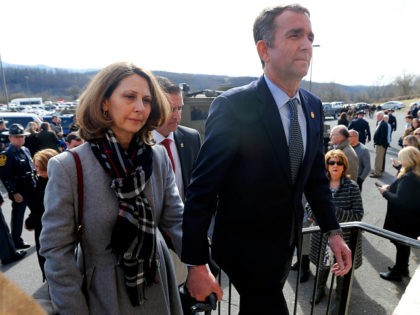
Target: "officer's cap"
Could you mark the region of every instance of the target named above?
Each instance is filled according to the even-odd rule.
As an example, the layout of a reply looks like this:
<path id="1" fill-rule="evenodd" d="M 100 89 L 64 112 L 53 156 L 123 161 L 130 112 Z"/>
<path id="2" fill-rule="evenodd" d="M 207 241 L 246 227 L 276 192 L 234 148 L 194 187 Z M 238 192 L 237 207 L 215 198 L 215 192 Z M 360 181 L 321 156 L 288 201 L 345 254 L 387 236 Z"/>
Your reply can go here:
<path id="1" fill-rule="evenodd" d="M 12 124 L 9 128 L 9 131 L 4 132 L 3 134 L 7 135 L 16 136 L 25 136 L 30 135 L 30 133 L 25 131 L 22 125 L 20 124 L 14 123 L 16 124 Z"/>

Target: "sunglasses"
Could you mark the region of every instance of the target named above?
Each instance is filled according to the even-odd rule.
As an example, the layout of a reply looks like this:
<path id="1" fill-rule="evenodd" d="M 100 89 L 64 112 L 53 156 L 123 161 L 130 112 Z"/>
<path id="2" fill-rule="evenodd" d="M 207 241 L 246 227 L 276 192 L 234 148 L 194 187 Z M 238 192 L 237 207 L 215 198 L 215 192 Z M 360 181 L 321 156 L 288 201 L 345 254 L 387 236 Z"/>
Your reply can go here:
<path id="1" fill-rule="evenodd" d="M 329 160 L 327 163 L 327 164 L 332 166 L 336 164 L 336 165 L 341 166 L 342 166 L 345 164 L 341 161 L 335 161 Z"/>

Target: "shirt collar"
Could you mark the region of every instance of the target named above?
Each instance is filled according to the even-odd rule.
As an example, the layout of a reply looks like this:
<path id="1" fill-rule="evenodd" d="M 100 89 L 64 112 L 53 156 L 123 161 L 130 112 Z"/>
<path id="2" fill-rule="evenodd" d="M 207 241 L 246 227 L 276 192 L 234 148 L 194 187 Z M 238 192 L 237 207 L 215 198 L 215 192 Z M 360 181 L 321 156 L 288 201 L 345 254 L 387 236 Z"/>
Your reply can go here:
<path id="1" fill-rule="evenodd" d="M 271 93 L 279 109 L 285 105 L 289 99 L 291 99 L 283 90 L 276 85 L 264 74 L 264 78 Z M 299 95 L 299 91 L 297 91 L 294 97 L 291 98 L 298 98 L 300 105 L 301 103 Z"/>
<path id="2" fill-rule="evenodd" d="M 156 143 L 160 144 L 163 140 L 167 138 L 173 141 L 174 143 L 174 133 L 172 132 L 166 137 L 165 137 L 158 132 L 159 131 L 153 130 L 152 132 L 154 140 L 156 141 Z"/>

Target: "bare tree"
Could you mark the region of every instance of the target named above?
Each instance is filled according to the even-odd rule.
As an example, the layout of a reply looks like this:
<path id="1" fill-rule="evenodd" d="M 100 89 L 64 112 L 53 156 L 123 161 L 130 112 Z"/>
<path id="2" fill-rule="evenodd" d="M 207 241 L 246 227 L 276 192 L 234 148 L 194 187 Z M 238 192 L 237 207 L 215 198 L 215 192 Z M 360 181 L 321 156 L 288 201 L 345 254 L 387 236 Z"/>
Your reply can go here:
<path id="1" fill-rule="evenodd" d="M 396 89 L 397 96 L 409 96 L 412 92 L 414 88 L 414 85 L 415 75 L 411 74 L 403 73 L 402 75 L 397 77 L 394 82 Z"/>

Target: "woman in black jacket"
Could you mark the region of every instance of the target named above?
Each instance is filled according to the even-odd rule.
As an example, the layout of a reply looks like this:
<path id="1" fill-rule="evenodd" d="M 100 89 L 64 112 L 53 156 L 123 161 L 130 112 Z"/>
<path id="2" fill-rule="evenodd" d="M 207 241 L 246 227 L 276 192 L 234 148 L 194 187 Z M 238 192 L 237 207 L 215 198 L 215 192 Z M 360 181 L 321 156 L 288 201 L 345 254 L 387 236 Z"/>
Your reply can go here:
<path id="1" fill-rule="evenodd" d="M 34 165 L 37 173 L 37 184 L 35 189 L 34 200 L 34 205 L 29 216 L 25 221 L 25 227 L 29 230 L 34 230 L 35 234 L 35 241 L 38 258 L 38 260 L 41 270 L 43 278 L 43 281 L 45 281 L 44 267 L 45 258 L 39 254 L 40 246 L 39 238 L 42 228 L 41 218 L 45 210 L 44 205 L 44 200 L 45 190 L 48 180 L 47 168 L 48 160 L 59 153 L 55 150 L 51 149 L 44 149 L 36 153 L 33 158 Z"/>
<path id="2" fill-rule="evenodd" d="M 415 198 L 420 190 L 420 151 L 412 146 L 401 149 L 397 157 L 401 163 L 402 167 L 395 182 L 391 186 L 387 185 L 379 186 L 378 189 L 382 194 L 384 198 L 388 200 L 387 212 L 383 228 L 415 239 L 418 236 L 420 223 L 420 198 Z M 396 261 L 394 267 L 388 267 L 389 271 L 380 273 L 380 277 L 386 280 L 402 281 L 402 276 L 409 276 L 408 264 L 409 266 L 410 247 L 397 243 L 393 243 L 396 247 Z"/>

